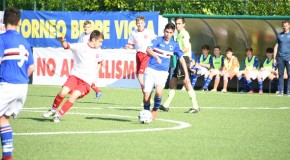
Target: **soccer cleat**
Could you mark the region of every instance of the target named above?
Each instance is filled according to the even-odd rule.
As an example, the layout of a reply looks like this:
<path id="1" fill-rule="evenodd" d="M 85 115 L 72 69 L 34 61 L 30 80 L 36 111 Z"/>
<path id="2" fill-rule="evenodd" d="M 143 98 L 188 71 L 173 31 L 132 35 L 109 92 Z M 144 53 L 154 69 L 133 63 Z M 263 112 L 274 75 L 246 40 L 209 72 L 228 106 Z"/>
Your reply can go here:
<path id="1" fill-rule="evenodd" d="M 261 90 L 259 90 L 259 94 L 263 94 L 263 91 Z"/>
<path id="2" fill-rule="evenodd" d="M 157 111 L 152 110 L 151 112 L 152 116 L 152 118 L 154 121 L 157 115 Z"/>
<path id="3" fill-rule="evenodd" d="M 217 90 L 216 89 L 212 89 L 211 92 L 217 92 Z"/>
<path id="4" fill-rule="evenodd" d="M 281 92 L 280 92 L 276 95 L 278 96 L 282 96 L 285 95 Z"/>
<path id="5" fill-rule="evenodd" d="M 48 112 L 43 113 L 43 117 L 46 118 L 51 117 L 49 116 L 54 116 L 56 112 L 56 110 L 53 110 L 51 109 L 47 111 Z"/>
<path id="6" fill-rule="evenodd" d="M 55 115 L 54 119 L 53 117 L 53 121 L 56 123 L 59 123 L 60 121 L 60 117 L 58 115 Z"/>
<path id="7" fill-rule="evenodd" d="M 97 99 L 101 97 L 102 96 L 102 92 L 100 91 L 96 93 L 96 97 Z"/>
<path id="8" fill-rule="evenodd" d="M 184 113 L 197 113 L 201 110 L 198 108 L 199 109 L 192 108 L 189 109 L 189 110 Z"/>
<path id="9" fill-rule="evenodd" d="M 221 91 L 222 93 L 226 93 L 228 91 L 226 89 L 222 89 Z"/>
<path id="10" fill-rule="evenodd" d="M 165 112 L 168 112 L 169 111 L 169 107 L 164 107 L 162 104 L 161 106 L 160 104 L 159 109 Z"/>

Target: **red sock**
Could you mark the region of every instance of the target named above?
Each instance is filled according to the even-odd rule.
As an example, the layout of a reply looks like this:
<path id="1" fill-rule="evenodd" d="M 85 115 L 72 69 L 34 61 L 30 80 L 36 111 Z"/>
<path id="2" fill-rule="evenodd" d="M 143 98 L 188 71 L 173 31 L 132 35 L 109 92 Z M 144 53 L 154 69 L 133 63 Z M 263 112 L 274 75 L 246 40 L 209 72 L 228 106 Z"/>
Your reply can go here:
<path id="1" fill-rule="evenodd" d="M 91 87 L 96 93 L 100 92 L 99 88 L 97 87 L 93 84 Z"/>
<path id="2" fill-rule="evenodd" d="M 60 95 L 57 95 L 54 100 L 53 104 L 52 109 L 56 110 L 59 106 L 63 100 L 65 98 L 58 96 Z"/>
<path id="3" fill-rule="evenodd" d="M 71 103 L 68 99 L 64 104 L 62 108 L 59 110 L 58 115 L 61 116 L 65 114 L 73 105 L 75 103 Z"/>
<path id="4" fill-rule="evenodd" d="M 2 160 L 13 160 L 12 156 L 4 156 L 3 155 Z"/>

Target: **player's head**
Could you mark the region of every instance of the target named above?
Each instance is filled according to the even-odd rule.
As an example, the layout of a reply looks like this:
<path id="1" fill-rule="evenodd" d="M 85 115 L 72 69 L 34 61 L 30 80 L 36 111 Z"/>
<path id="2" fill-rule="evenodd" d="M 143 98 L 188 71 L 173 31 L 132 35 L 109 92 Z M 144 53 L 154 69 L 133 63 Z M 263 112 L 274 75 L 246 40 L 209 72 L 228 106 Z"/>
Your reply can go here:
<path id="1" fill-rule="evenodd" d="M 104 39 L 104 35 L 99 31 L 97 30 L 95 30 L 91 32 L 90 37 L 90 42 L 94 44 L 93 45 L 96 47 L 94 48 L 100 48 Z"/>
<path id="2" fill-rule="evenodd" d="M 143 31 L 145 28 L 145 18 L 142 16 L 138 16 L 136 19 L 137 30 L 139 31 Z"/>
<path id="3" fill-rule="evenodd" d="M 174 19 L 177 31 L 181 31 L 185 26 L 185 19 L 182 17 L 177 17 Z"/>
<path id="4" fill-rule="evenodd" d="M 226 57 L 230 59 L 232 57 L 233 53 L 233 51 L 231 47 L 228 47 L 225 51 Z"/>
<path id="5" fill-rule="evenodd" d="M 270 47 L 266 49 L 266 56 L 271 59 L 272 57 L 273 59 L 273 52 L 274 52 L 273 48 Z"/>
<path id="6" fill-rule="evenodd" d="M 220 46 L 215 46 L 214 49 L 214 54 L 215 56 L 219 56 L 220 54 Z"/>
<path id="7" fill-rule="evenodd" d="M 290 28 L 289 24 L 290 22 L 288 20 L 284 20 L 283 22 L 282 20 L 282 27 L 284 32 L 290 31 L 289 30 L 289 26 Z"/>
<path id="8" fill-rule="evenodd" d="M 10 8 L 5 9 L 3 21 L 6 27 L 8 25 L 14 26 L 18 26 L 20 23 L 20 19 L 21 15 L 19 10 L 18 9 L 13 7 L 8 7 Z"/>
<path id="9" fill-rule="evenodd" d="M 206 54 L 206 56 L 209 52 L 209 45 L 205 44 L 204 45 L 203 44 L 201 48 L 202 50 L 202 54 Z"/>
<path id="10" fill-rule="evenodd" d="M 169 41 L 172 37 L 174 33 L 175 29 L 175 25 L 173 23 L 169 23 L 165 26 L 164 31 L 164 39 L 167 41 Z"/>
<path id="11" fill-rule="evenodd" d="M 249 57 L 251 57 L 253 52 L 253 49 L 250 47 L 246 48 L 245 52 L 246 50 L 246 55 Z"/>
<path id="12" fill-rule="evenodd" d="M 87 20 L 88 21 L 85 21 L 83 26 L 85 34 L 87 35 L 91 33 L 91 22 Z"/>

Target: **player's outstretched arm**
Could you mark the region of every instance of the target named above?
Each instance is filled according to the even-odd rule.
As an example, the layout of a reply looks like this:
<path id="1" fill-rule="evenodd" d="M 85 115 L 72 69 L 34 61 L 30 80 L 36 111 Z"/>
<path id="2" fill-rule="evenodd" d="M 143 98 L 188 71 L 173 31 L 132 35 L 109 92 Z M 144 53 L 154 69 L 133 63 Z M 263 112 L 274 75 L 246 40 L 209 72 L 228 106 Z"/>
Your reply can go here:
<path id="1" fill-rule="evenodd" d="M 58 40 L 61 44 L 64 49 L 67 49 L 68 48 L 68 44 L 64 38 L 62 37 L 58 37 Z"/>

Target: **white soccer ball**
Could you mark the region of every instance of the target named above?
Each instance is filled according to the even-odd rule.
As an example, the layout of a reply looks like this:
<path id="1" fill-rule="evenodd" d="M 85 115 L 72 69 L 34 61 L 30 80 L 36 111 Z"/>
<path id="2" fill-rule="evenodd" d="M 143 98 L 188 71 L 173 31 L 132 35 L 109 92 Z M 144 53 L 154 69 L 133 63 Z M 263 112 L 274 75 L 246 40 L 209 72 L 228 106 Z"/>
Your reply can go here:
<path id="1" fill-rule="evenodd" d="M 152 115 L 150 111 L 148 110 L 143 110 L 139 112 L 138 118 L 140 122 L 141 123 L 146 124 L 151 123 L 153 118 L 152 119 Z"/>

